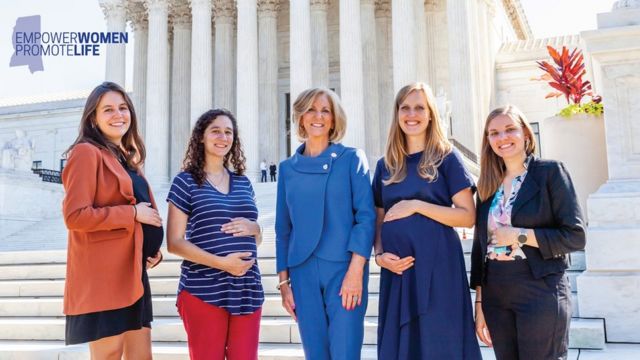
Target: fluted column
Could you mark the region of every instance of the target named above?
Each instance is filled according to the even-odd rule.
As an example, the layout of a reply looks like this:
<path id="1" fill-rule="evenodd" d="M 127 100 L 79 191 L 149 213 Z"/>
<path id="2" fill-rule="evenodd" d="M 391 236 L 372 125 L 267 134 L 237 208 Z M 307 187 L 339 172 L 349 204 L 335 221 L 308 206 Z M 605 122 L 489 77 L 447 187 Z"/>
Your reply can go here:
<path id="1" fill-rule="evenodd" d="M 392 8 L 392 35 L 393 57 L 393 71 L 394 93 L 407 84 L 416 81 L 417 69 L 417 64 L 416 33 L 415 22 L 416 18 L 415 13 L 415 0 L 391 0 Z"/>
<path id="2" fill-rule="evenodd" d="M 436 55 L 437 49 L 437 45 L 436 40 L 438 32 L 437 13 L 438 6 L 437 4 L 438 0 L 424 0 L 425 24 L 425 34 L 424 45 L 425 51 L 426 81 L 431 86 L 433 91 L 436 92 L 439 85 L 437 82 L 437 61 L 439 60 Z"/>
<path id="3" fill-rule="evenodd" d="M 114 82 L 125 88 L 126 54 L 126 44 L 118 43 L 120 44 L 106 44 L 106 63 L 105 80 Z M 100 0 L 100 6 L 105 16 L 107 27 L 107 32 L 117 32 L 122 33 L 126 32 L 126 12 L 123 0 Z"/>
<path id="4" fill-rule="evenodd" d="M 416 76 L 415 81 L 418 81 L 428 83 L 428 71 L 427 54 L 431 49 L 427 48 L 426 44 L 427 42 L 427 25 L 426 20 L 424 0 L 414 0 L 415 13 L 415 46 L 417 59 L 416 60 Z"/>
<path id="5" fill-rule="evenodd" d="M 163 186 L 168 184 L 169 168 L 169 77 L 168 62 L 169 58 L 168 49 L 168 0 L 146 0 L 145 5 L 148 9 L 149 29 L 148 51 L 146 99 L 147 103 L 146 114 L 147 118 L 145 143 L 147 148 L 147 157 L 145 167 L 145 173 L 149 181 L 156 186 Z"/>
<path id="6" fill-rule="evenodd" d="M 233 51 L 234 51 L 234 29 L 235 7 L 233 0 L 214 0 L 215 22 L 215 35 L 214 76 L 214 107 L 221 107 L 233 111 L 235 106 L 235 71 Z"/>
<path id="7" fill-rule="evenodd" d="M 375 8 L 375 0 L 362 0 L 361 5 L 362 52 L 363 68 L 363 99 L 366 99 L 367 104 L 364 108 L 364 118 L 367 124 L 365 128 L 366 140 L 366 151 L 370 161 L 375 161 L 381 156 L 380 145 L 382 141 L 380 134 L 379 113 L 378 105 L 379 101 L 377 58 Z"/>
<path id="8" fill-rule="evenodd" d="M 394 99 L 392 53 L 391 44 L 392 39 L 391 30 L 391 17 L 390 0 L 376 0 L 376 8 L 375 12 L 377 57 L 379 101 L 379 128 L 381 139 L 380 148 L 381 154 L 384 153 L 389 126 L 393 116 L 393 103 Z"/>
<path id="9" fill-rule="evenodd" d="M 290 0 L 290 57 L 291 97 L 292 103 L 296 99 L 300 92 L 312 86 L 312 72 L 310 22 L 310 7 L 309 0 Z"/>
<path id="10" fill-rule="evenodd" d="M 171 131 L 170 154 L 170 177 L 176 175 L 180 169 L 190 135 L 192 117 L 190 113 L 190 104 L 193 100 L 191 93 L 191 54 L 192 35 L 191 12 L 186 0 L 173 8 L 173 31 L 171 101 Z"/>
<path id="11" fill-rule="evenodd" d="M 448 0 L 447 5 L 447 24 L 449 33 L 454 41 L 449 41 L 449 63 L 452 117 L 452 136 L 470 150 L 478 153 L 477 145 L 478 141 L 475 131 L 477 109 L 476 96 L 476 80 L 471 39 L 473 38 L 471 32 L 471 3 L 467 0 Z"/>
<path id="12" fill-rule="evenodd" d="M 290 14 L 290 47 L 289 51 L 290 59 L 290 97 L 292 106 L 299 93 L 312 86 L 312 72 L 310 24 L 310 5 L 309 0 L 290 0 L 289 10 Z M 296 135 L 295 125 L 291 122 L 291 134 L 290 138 L 291 152 L 292 154 L 299 145 Z"/>
<path id="13" fill-rule="evenodd" d="M 213 104 L 213 83 L 212 44 L 212 25 L 211 21 L 212 13 L 212 9 L 211 0 L 190 0 L 192 19 L 191 48 L 191 70 L 190 74 L 191 78 L 190 91 L 191 95 L 190 104 L 190 121 L 192 127 L 200 115 L 207 110 L 211 109 Z"/>
<path id="14" fill-rule="evenodd" d="M 341 96 L 347 117 L 347 131 L 343 143 L 347 145 L 366 150 L 366 137 L 364 131 L 364 105 L 363 92 L 364 88 L 363 79 L 363 66 L 362 43 L 360 13 L 360 0 L 343 0 L 339 2 L 340 24 L 340 82 Z"/>
<path id="15" fill-rule="evenodd" d="M 257 5 L 256 0 L 237 0 L 237 7 L 238 29 L 237 33 L 238 49 L 242 49 L 242 55 L 237 57 L 237 98 L 242 100 L 242 105 L 237 107 L 237 116 L 240 136 L 242 136 L 244 152 L 246 158 L 246 174 L 251 179 L 257 181 L 259 172 L 259 135 L 259 107 L 258 97 L 259 93 L 258 62 L 258 40 L 257 17 Z"/>
<path id="16" fill-rule="evenodd" d="M 259 158 L 277 162 L 279 161 L 279 145 L 278 116 L 278 75 L 277 36 L 277 13 L 279 9 L 279 0 L 259 0 L 258 5 L 258 26 L 259 46 L 258 50 L 259 66 L 259 135 L 261 139 L 268 139 L 268 141 L 260 141 Z"/>
<path id="17" fill-rule="evenodd" d="M 148 22 L 146 10 L 141 3 L 129 3 L 127 7 L 128 17 L 131 21 L 131 25 L 134 32 L 134 58 L 133 81 L 133 90 L 132 97 L 137 117 L 139 130 L 143 138 L 146 131 L 145 127 L 146 111 L 146 87 L 148 32 Z"/>
<path id="18" fill-rule="evenodd" d="M 311 0 L 310 6 L 311 10 L 311 37 L 312 83 L 314 87 L 328 87 L 329 81 L 329 58 L 328 41 L 327 18 L 327 11 L 330 0 Z"/>

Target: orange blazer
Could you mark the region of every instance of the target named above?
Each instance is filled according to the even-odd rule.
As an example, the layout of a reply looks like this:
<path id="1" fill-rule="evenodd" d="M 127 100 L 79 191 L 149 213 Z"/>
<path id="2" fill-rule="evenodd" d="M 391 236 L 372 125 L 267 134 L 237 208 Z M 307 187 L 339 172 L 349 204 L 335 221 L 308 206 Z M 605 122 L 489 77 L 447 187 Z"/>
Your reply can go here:
<path id="1" fill-rule="evenodd" d="M 62 207 L 65 223 L 68 230 L 68 248 L 66 278 L 64 297 L 64 314 L 73 315 L 122 308 L 131 305 L 143 295 L 142 276 L 142 250 L 143 236 L 141 224 L 135 221 L 135 200 L 131 178 L 118 161 L 109 151 L 100 149 L 88 143 L 76 144 L 69 154 L 67 163 L 62 173 L 62 179 L 65 192 Z M 155 200 L 149 190 L 153 207 L 156 208 Z"/>

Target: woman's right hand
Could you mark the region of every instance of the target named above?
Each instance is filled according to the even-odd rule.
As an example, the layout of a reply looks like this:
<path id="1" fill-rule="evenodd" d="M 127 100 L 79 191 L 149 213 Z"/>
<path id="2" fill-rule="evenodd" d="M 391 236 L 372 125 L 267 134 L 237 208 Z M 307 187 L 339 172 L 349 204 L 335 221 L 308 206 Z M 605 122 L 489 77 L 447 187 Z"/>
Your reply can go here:
<path id="1" fill-rule="evenodd" d="M 252 252 L 241 252 L 237 253 L 232 253 L 222 257 L 221 258 L 222 263 L 220 269 L 225 271 L 229 273 L 234 276 L 241 276 L 245 275 L 248 270 L 252 267 L 255 262 L 255 259 L 246 259 L 252 256 Z"/>
<path id="2" fill-rule="evenodd" d="M 475 308 L 476 312 L 475 321 L 476 333 L 478 337 L 483 343 L 489 347 L 492 347 L 492 342 L 490 334 L 484 316 L 481 303 L 477 301 Z"/>
<path id="3" fill-rule="evenodd" d="M 415 257 L 409 256 L 402 258 L 394 254 L 387 252 L 385 252 L 375 258 L 376 262 L 379 266 L 388 270 L 398 275 L 402 275 L 402 272 L 408 269 L 414 265 Z"/>
<path id="4" fill-rule="evenodd" d="M 295 310 L 295 304 L 293 294 L 289 284 L 284 284 L 280 287 L 280 291 L 282 300 L 282 305 L 292 318 L 297 322 L 297 318 Z"/>
<path id="5" fill-rule="evenodd" d="M 145 224 L 152 225 L 158 227 L 162 227 L 162 220 L 157 210 L 153 208 L 151 204 L 147 202 L 142 202 L 135 205 L 136 214 L 135 221 Z"/>

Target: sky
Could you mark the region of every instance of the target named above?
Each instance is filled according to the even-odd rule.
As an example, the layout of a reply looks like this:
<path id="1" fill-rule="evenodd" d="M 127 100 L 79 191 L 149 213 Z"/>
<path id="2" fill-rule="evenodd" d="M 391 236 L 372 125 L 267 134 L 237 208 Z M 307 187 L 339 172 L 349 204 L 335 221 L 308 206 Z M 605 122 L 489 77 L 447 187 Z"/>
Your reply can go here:
<path id="1" fill-rule="evenodd" d="M 97 32 L 106 31 L 106 24 L 97 0 L 0 0 L 0 100 L 66 93 L 90 90 L 103 79 L 105 68 L 105 48 L 101 48 L 101 55 L 96 57 L 43 57 L 44 70 L 31 74 L 27 66 L 8 67 L 13 50 L 11 38 L 17 17 L 41 15 L 41 31 L 59 32 L 64 31 L 82 32 L 86 31 Z M 576 34 L 585 30 L 597 29 L 596 13 L 609 12 L 615 0 L 520 0 L 524 9 L 535 37 L 540 38 L 562 35 Z M 131 88 L 133 60 L 133 34 L 129 28 L 130 35 L 127 50 L 127 88 Z"/>

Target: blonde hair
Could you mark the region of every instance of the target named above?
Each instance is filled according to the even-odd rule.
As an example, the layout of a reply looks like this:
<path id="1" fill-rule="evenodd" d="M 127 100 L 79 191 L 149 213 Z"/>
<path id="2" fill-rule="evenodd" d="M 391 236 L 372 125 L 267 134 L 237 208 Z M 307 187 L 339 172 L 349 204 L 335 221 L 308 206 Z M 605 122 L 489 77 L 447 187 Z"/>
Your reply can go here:
<path id="1" fill-rule="evenodd" d="M 346 131 L 346 115 L 337 94 L 330 89 L 322 88 L 310 88 L 300 93 L 293 104 L 293 121 L 296 128 L 296 134 L 300 142 L 304 142 L 308 136 L 302 124 L 301 118 L 311 107 L 313 103 L 318 96 L 325 95 L 330 103 L 330 107 L 333 117 L 333 127 L 330 131 L 329 136 L 329 142 L 338 142 L 343 138 Z"/>
<path id="2" fill-rule="evenodd" d="M 452 146 L 446 137 L 440 125 L 439 116 L 432 91 L 426 84 L 418 82 L 410 84 L 400 89 L 396 96 L 395 101 L 393 120 L 390 125 L 384 161 L 390 175 L 388 180 L 382 181 L 386 185 L 400 182 L 405 179 L 407 171 L 405 157 L 408 155 L 406 147 L 406 138 L 399 124 L 399 107 L 409 94 L 415 91 L 422 92 L 425 96 L 429 119 L 425 139 L 425 148 L 422 154 L 418 167 L 418 173 L 422 178 L 426 179 L 430 182 L 436 181 L 438 176 L 438 168 L 444 159 L 452 150 Z"/>
<path id="3" fill-rule="evenodd" d="M 488 130 L 490 122 L 499 116 L 506 115 L 522 128 L 525 136 L 525 151 L 527 156 L 535 153 L 537 145 L 534 133 L 524 114 L 515 105 L 506 105 L 495 109 L 488 115 L 485 124 L 483 134 L 481 151 L 480 174 L 478 182 L 478 194 L 481 200 L 484 201 L 493 195 L 498 189 L 504 178 L 506 170 L 504 160 L 492 150 L 488 137 Z"/>

